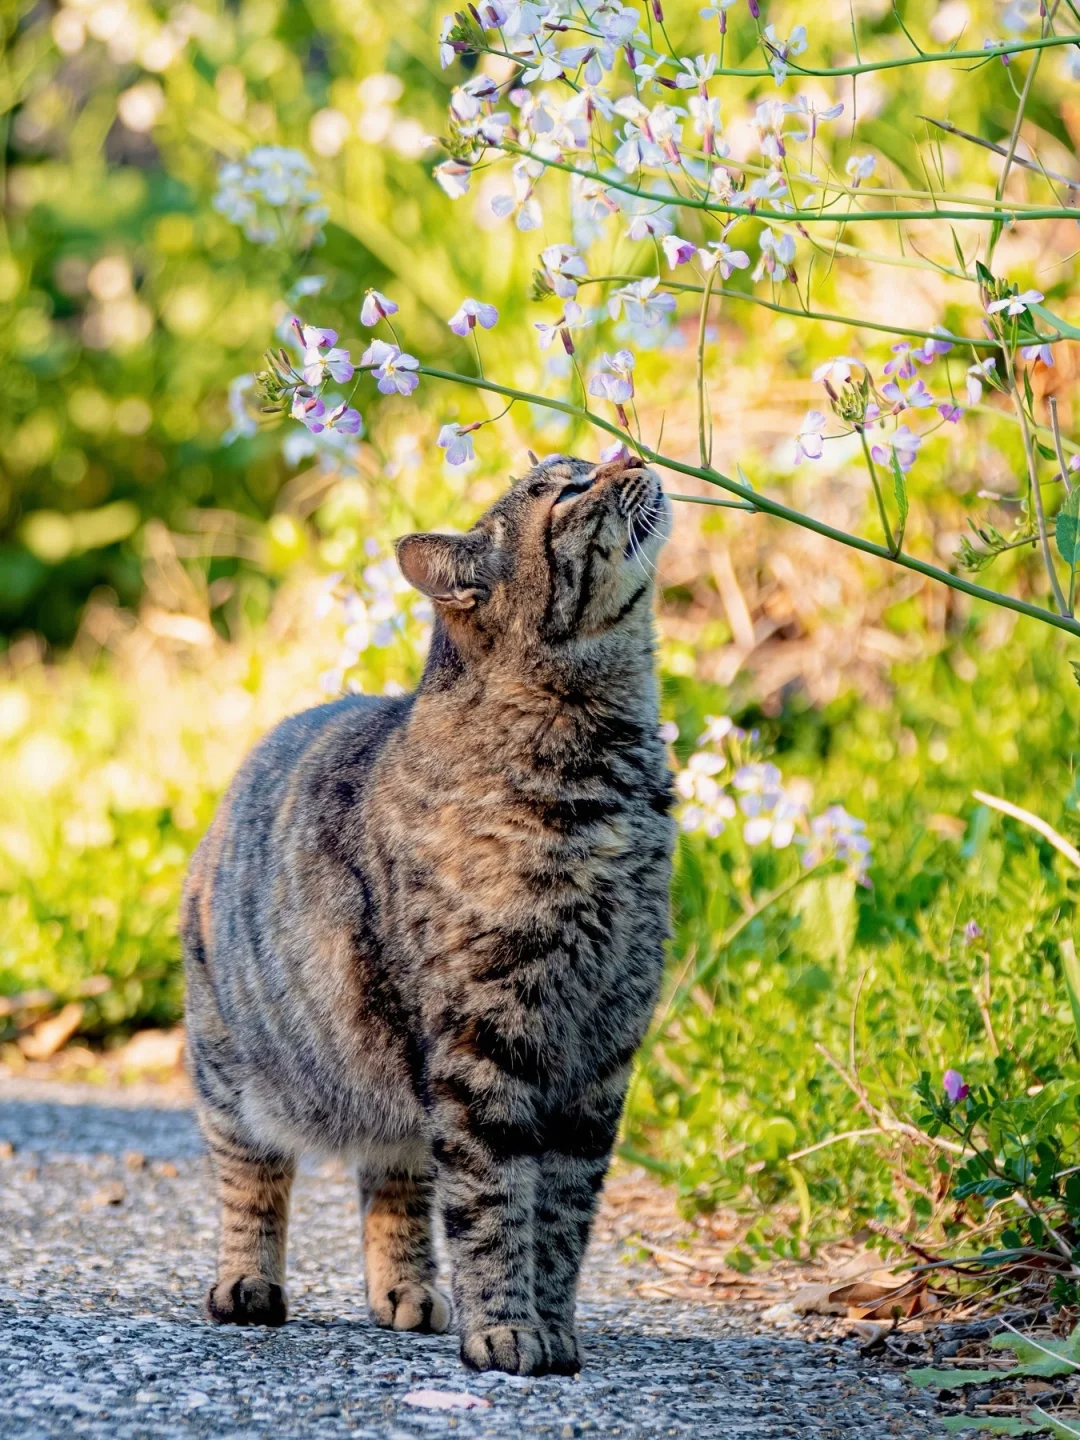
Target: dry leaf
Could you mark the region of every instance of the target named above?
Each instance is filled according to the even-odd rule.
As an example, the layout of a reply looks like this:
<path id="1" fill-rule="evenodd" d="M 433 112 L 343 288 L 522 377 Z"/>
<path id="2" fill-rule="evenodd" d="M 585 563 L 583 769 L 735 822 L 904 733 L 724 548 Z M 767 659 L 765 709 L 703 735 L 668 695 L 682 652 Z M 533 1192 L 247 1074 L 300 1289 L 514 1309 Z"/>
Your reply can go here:
<path id="1" fill-rule="evenodd" d="M 59 1012 L 39 1022 L 29 1034 L 20 1038 L 18 1044 L 21 1051 L 29 1060 L 40 1061 L 47 1060 L 61 1048 L 76 1031 L 83 1017 L 84 1007 L 80 1002 L 71 1002 L 63 1007 Z"/>
<path id="2" fill-rule="evenodd" d="M 425 1389 L 410 1392 L 402 1397 L 403 1403 L 420 1408 L 439 1410 L 483 1408 L 490 1408 L 491 1401 L 465 1392 L 456 1392 Z"/>

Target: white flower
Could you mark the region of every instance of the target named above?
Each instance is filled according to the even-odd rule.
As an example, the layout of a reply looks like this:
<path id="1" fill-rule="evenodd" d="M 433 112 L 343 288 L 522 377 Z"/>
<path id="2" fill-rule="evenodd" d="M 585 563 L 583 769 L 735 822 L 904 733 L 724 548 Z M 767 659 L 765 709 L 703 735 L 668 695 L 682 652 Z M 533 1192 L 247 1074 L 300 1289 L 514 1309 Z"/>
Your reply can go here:
<path id="1" fill-rule="evenodd" d="M 706 273 L 719 266 L 721 276 L 725 281 L 729 279 L 734 269 L 746 269 L 751 261 L 745 251 L 734 249 L 724 241 L 709 242 L 708 249 L 699 249 L 697 253 L 699 262 Z"/>
<path id="2" fill-rule="evenodd" d="M 594 374 L 589 385 L 589 393 L 595 396 L 606 398 L 615 405 L 624 405 L 633 397 L 634 387 L 632 374 L 635 364 L 635 358 L 629 350 L 618 350 L 614 355 L 604 354 L 602 361 L 604 369 Z"/>
<path id="3" fill-rule="evenodd" d="M 968 367 L 966 374 L 966 384 L 967 402 L 969 406 L 973 406 L 981 402 L 984 382 L 992 384 L 992 373 L 996 368 L 996 357 L 991 356 L 983 359 Z"/>
<path id="4" fill-rule="evenodd" d="M 823 433 L 826 423 L 826 418 L 823 413 L 815 409 L 808 412 L 801 429 L 796 439 L 795 464 L 799 464 L 804 459 L 820 459 L 823 452 Z"/>
<path id="5" fill-rule="evenodd" d="M 855 358 L 846 356 L 837 356 L 817 366 L 812 373 L 812 380 L 816 383 L 828 383 L 838 388 L 851 381 L 854 367 L 865 372 L 865 365 Z"/>
<path id="6" fill-rule="evenodd" d="M 407 396 L 415 390 L 420 378 L 414 373 L 420 363 L 414 356 L 402 352 L 397 345 L 375 339 L 364 353 L 361 363 L 372 368 L 380 392 L 386 394 L 397 393 Z"/>
<path id="7" fill-rule="evenodd" d="M 472 434 L 463 433 L 462 427 L 454 422 L 442 426 L 438 436 L 437 445 L 446 451 L 445 460 L 452 465 L 461 465 L 475 458 Z"/>
<path id="8" fill-rule="evenodd" d="M 857 187 L 862 180 L 869 177 L 874 171 L 876 164 L 876 159 L 874 155 L 867 154 L 862 156 L 850 156 L 845 165 L 845 172 L 852 181 L 853 187 Z"/>
<path id="9" fill-rule="evenodd" d="M 651 237 L 661 237 L 669 235 L 674 227 L 672 220 L 659 211 L 635 215 L 625 233 L 628 238 L 635 241 Z"/>
<path id="10" fill-rule="evenodd" d="M 532 192 L 533 182 L 524 166 L 519 162 L 513 166 L 512 177 L 513 193 L 496 195 L 491 202 L 491 209 L 500 219 L 513 215 L 517 229 L 524 231 L 540 228 L 542 224 L 542 215 L 540 207 Z"/>
<path id="11" fill-rule="evenodd" d="M 780 772 L 776 766 L 768 762 L 757 762 L 741 766 L 735 773 L 732 783 L 740 793 L 739 805 L 745 815 L 752 818 L 762 813 L 771 811 L 783 794 Z"/>
<path id="12" fill-rule="evenodd" d="M 676 309 L 675 296 L 667 292 L 654 293 L 659 283 L 658 277 L 649 277 L 629 284 L 613 292 L 608 303 L 610 316 L 616 320 L 624 307 L 628 319 L 631 323 L 652 327 L 659 324 Z"/>
<path id="13" fill-rule="evenodd" d="M 587 268 L 576 247 L 564 244 L 554 244 L 544 248 L 540 255 L 545 277 L 556 295 L 565 299 L 575 297 L 580 279 L 587 275 Z"/>
<path id="14" fill-rule="evenodd" d="M 1013 294 L 999 299 L 988 304 L 987 309 L 988 313 L 997 313 L 1003 310 L 1010 316 L 1022 315 L 1029 305 L 1040 303 L 1044 298 L 1043 293 L 1032 289 L 1017 294 Z"/>
<path id="15" fill-rule="evenodd" d="M 448 160 L 435 166 L 432 173 L 446 194 L 452 199 L 459 199 L 468 192 L 471 178 L 471 167 L 460 162 L 452 160 Z"/>
<path id="16" fill-rule="evenodd" d="M 788 74 L 787 60 L 791 57 L 805 52 L 807 48 L 807 31 L 804 25 L 796 25 L 787 41 L 779 39 L 773 24 L 765 26 L 764 37 L 771 54 L 769 62 L 777 85 L 782 85 Z"/>
<path id="17" fill-rule="evenodd" d="M 374 327 L 380 320 L 398 312 L 399 305 L 375 289 L 371 289 L 366 294 L 360 312 L 360 322 L 367 327 Z"/>
<path id="18" fill-rule="evenodd" d="M 795 837 L 796 824 L 804 812 L 804 807 L 782 791 L 768 812 L 756 815 L 746 821 L 743 830 L 744 841 L 749 845 L 753 846 L 770 841 L 774 849 L 782 849 L 790 845 Z"/>
<path id="19" fill-rule="evenodd" d="M 242 226 L 247 237 L 257 243 L 272 243 L 281 237 L 281 224 L 268 211 L 285 212 L 286 218 L 298 217 L 303 223 L 318 227 L 327 217 L 327 211 L 320 203 L 320 191 L 312 184 L 313 168 L 303 152 L 285 147 L 260 146 L 254 148 L 244 160 L 226 163 L 219 171 L 219 187 L 213 201 L 214 208 L 232 222 Z"/>
<path id="20" fill-rule="evenodd" d="M 720 743 L 735 730 L 734 722 L 727 716 L 716 716 L 705 714 L 706 728 L 698 738 L 697 745 L 716 744 Z"/>
<path id="21" fill-rule="evenodd" d="M 479 323 L 484 329 L 491 329 L 498 321 L 498 312 L 495 306 L 467 297 L 447 323 L 449 327 L 454 333 L 464 337 Z"/>

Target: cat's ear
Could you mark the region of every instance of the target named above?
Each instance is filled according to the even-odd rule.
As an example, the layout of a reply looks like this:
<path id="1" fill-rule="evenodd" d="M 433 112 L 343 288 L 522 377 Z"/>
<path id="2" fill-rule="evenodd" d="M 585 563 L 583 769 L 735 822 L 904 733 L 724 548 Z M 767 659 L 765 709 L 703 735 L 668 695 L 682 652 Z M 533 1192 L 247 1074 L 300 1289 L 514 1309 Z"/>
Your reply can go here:
<path id="1" fill-rule="evenodd" d="M 396 559 L 402 575 L 414 588 L 446 608 L 466 610 L 489 597 L 490 589 L 485 563 L 490 550 L 490 538 L 485 534 L 472 532 L 465 535 L 423 533 L 406 536 L 396 542 Z"/>

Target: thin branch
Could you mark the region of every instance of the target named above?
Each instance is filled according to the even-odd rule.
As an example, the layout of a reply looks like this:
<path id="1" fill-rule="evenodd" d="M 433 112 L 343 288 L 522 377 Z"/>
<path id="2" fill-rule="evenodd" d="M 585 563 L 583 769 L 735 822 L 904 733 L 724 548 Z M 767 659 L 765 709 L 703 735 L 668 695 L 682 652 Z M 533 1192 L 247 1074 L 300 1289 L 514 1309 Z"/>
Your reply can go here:
<path id="1" fill-rule="evenodd" d="M 1080 871 L 1080 852 L 1063 836 L 1039 816 L 1004 799 L 979 790 L 973 790 L 973 796 L 980 802 L 1028 826 L 1041 835 Z"/>
<path id="2" fill-rule="evenodd" d="M 740 498 L 755 510 L 788 521 L 861 552 L 893 563 L 975 598 L 1043 622 L 1080 638 L 1080 624 L 1073 618 L 1003 593 L 986 588 L 905 552 L 894 555 L 885 546 L 837 528 L 803 513 L 712 468 L 706 469 L 663 455 L 642 443 L 640 450 L 643 458 L 671 471 L 703 480 Z M 614 424 L 571 403 L 468 376 L 420 365 L 415 373 L 516 398 L 583 420 L 624 442 L 626 433 Z M 692 504 L 698 497 L 682 497 Z"/>
<path id="3" fill-rule="evenodd" d="M 1008 149 L 1001 145 L 965 131 L 948 121 L 939 120 L 928 116 L 921 115 L 917 117 L 944 131 L 1002 156 L 1008 156 Z M 1011 163 L 1057 181 L 1073 191 L 1080 192 L 1080 182 L 1069 178 L 1055 171 L 1047 169 L 1040 164 L 1015 154 Z"/>

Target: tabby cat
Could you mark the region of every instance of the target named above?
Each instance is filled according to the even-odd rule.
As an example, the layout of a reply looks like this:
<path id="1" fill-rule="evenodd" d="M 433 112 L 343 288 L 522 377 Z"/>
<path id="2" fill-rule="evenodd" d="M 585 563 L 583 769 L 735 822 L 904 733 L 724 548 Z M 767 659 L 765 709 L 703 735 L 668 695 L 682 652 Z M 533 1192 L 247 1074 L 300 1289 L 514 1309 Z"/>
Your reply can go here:
<path id="1" fill-rule="evenodd" d="M 559 455 L 533 466 L 465 535 L 413 534 L 397 543 L 402 574 L 435 603 L 430 653 L 417 692 L 400 697 L 351 696 L 284 720 L 244 763 L 192 863 L 183 903 L 189 1063 L 222 1204 L 218 1269 L 206 1308 L 217 1323 L 279 1325 L 287 1318 L 284 1279 L 289 1198 L 297 1157 L 305 1149 L 345 1154 L 359 1166 L 368 1303 L 376 1323 L 399 1330 L 446 1331 L 452 1309 L 438 1289 L 431 1227 L 438 1216 L 445 1234 L 462 1360 L 470 1367 L 526 1374 L 580 1370 L 574 1315 L 578 1274 L 618 1124 L 632 1058 L 649 1022 L 661 976 L 674 829 L 654 670 L 652 578 L 671 512 L 654 473 L 632 458 L 598 465 Z"/>

